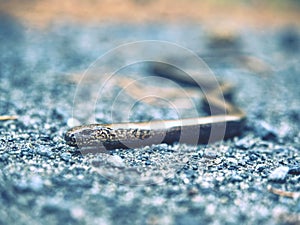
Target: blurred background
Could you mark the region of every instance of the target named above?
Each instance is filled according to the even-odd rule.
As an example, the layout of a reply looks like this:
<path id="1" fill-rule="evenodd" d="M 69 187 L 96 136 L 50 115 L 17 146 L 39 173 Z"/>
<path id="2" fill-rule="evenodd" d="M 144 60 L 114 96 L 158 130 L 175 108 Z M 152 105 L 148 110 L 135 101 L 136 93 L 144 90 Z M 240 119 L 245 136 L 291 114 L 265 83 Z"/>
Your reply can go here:
<path id="1" fill-rule="evenodd" d="M 26 64 L 26 68 L 42 67 L 47 68 L 54 67 L 56 71 L 68 69 L 76 69 L 76 65 L 83 68 L 100 55 L 114 47 L 128 42 L 149 39 L 171 41 L 188 48 L 200 54 L 216 49 L 225 44 L 232 48 L 240 39 L 244 39 L 242 45 L 250 48 L 243 51 L 254 52 L 252 39 L 251 30 L 255 30 L 256 36 L 263 35 L 267 37 L 269 32 L 277 31 L 277 40 L 264 39 L 266 46 L 281 44 L 290 52 L 298 48 L 299 39 L 298 35 L 300 16 L 300 4 L 298 0 L 290 0 L 286 1 L 276 0 L 269 1 L 243 0 L 220 1 L 214 0 L 117 0 L 57 1 L 59 0 L 45 1 L 26 0 L 22 1 L 0 1 L 0 31 L 2 58 L 2 64 L 2 75 L 8 71 L 12 62 L 18 65 Z M 213 48 L 207 49 L 210 45 Z M 45 50 L 49 54 L 44 54 Z"/>
<path id="2" fill-rule="evenodd" d="M 22 2 L 11 0 L 13 1 L 1 1 L 1 11 L 12 15 L 24 22 L 34 26 L 44 27 L 56 22 L 71 20 L 83 23 L 88 22 L 90 23 L 119 21 L 140 23 L 152 21 L 166 21 L 183 22 L 190 20 L 208 24 L 228 23 L 233 26 L 251 26 L 255 27 L 292 24 L 296 25 L 299 20 L 299 12 L 300 2 L 297 0 L 264 0 L 260 1 L 256 0 L 232 0 L 228 1 L 222 0 L 157 0 L 90 0 L 84 1 L 74 0 L 60 1 L 56 0 L 50 1 L 45 0 L 43 1 L 27 0 Z"/>
<path id="3" fill-rule="evenodd" d="M 9 116 L 0 118 L 0 224 L 195 224 L 299 224 L 300 206 L 299 200 L 300 160 L 299 156 L 300 136 L 299 132 L 300 120 L 300 62 L 300 0 L 56 0 L 6 0 L 0 0 L 0 114 Z M 146 102 L 130 87 L 124 95 L 120 78 L 138 80 L 160 70 L 154 66 L 136 64 L 113 71 L 117 81 L 108 85 L 104 94 L 99 93 L 108 70 L 141 52 L 134 48 L 114 55 L 94 70 L 94 75 L 82 81 L 82 74 L 98 57 L 122 44 L 143 40 L 156 40 L 170 42 L 189 50 L 203 59 L 218 79 L 226 81 L 233 85 L 235 103 L 247 113 L 247 124 L 240 137 L 206 146 L 170 145 L 148 146 L 144 148 L 115 151 L 95 157 L 82 156 L 78 150 L 67 145 L 63 137 L 66 131 L 92 114 L 96 123 L 108 123 L 126 121 L 144 121 L 181 118 L 176 108 L 168 107 L 167 101 Z M 194 70 L 188 59 L 178 52 L 167 55 L 166 48 L 147 48 L 148 52 L 172 58 L 178 63 L 184 63 Z M 164 95 L 163 91 L 156 91 L 158 87 L 174 87 L 170 84 L 151 80 L 149 84 L 154 93 Z M 196 116 L 206 115 L 198 98 L 193 98 Z M 191 109 L 183 108 L 182 116 L 191 117 Z M 139 93 L 147 94 L 145 86 L 139 85 Z M 288 192 L 274 191 L 268 185 Z"/>

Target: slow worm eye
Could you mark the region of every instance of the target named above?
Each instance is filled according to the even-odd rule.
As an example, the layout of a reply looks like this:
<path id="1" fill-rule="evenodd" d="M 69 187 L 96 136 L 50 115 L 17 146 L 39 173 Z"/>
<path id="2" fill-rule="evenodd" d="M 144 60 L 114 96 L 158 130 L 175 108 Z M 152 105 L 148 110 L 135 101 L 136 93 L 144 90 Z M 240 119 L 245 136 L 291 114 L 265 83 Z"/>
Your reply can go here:
<path id="1" fill-rule="evenodd" d="M 71 142 L 76 143 L 76 139 L 74 134 L 72 134 L 70 138 L 71 140 Z"/>
<path id="2" fill-rule="evenodd" d="M 76 146 L 76 138 L 74 133 L 68 132 L 65 134 L 65 139 L 68 144 L 74 146 Z"/>
<path id="3" fill-rule="evenodd" d="M 101 138 L 106 139 L 108 138 L 108 135 L 106 131 L 101 131 L 100 136 Z"/>

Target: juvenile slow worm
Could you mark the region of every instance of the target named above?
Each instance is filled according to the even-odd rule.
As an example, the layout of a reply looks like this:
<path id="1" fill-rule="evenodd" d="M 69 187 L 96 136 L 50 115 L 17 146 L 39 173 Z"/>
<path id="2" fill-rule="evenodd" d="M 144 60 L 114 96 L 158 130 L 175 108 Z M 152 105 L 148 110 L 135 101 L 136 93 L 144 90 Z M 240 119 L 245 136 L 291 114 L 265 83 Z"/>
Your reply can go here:
<path id="1" fill-rule="evenodd" d="M 213 84 L 200 77 L 195 83 L 195 79 L 186 79 L 175 71 L 168 73 L 161 73 L 161 71 L 167 71 L 163 64 L 157 64 L 154 69 L 160 76 L 164 76 L 186 84 L 199 87 L 200 83 L 202 90 L 204 87 L 206 96 L 202 101 L 212 116 L 174 120 L 169 120 L 145 122 L 102 124 L 92 124 L 74 127 L 66 132 L 65 137 L 66 143 L 72 146 L 76 146 L 82 149 L 90 149 L 105 150 L 135 148 L 155 144 L 165 143 L 170 144 L 177 142 L 191 144 L 205 144 L 233 137 L 240 134 L 243 128 L 245 120 L 245 115 L 243 111 L 236 107 L 231 101 L 231 86 L 225 83 L 218 85 Z"/>

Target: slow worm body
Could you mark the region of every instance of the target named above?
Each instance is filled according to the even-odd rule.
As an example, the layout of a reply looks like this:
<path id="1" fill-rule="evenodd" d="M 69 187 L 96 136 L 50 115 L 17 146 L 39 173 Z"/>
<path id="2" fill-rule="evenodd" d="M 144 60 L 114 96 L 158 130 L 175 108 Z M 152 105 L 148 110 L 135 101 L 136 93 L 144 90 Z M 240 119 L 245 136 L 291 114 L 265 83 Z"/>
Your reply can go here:
<path id="1" fill-rule="evenodd" d="M 149 145 L 164 143 L 171 144 L 177 142 L 191 144 L 205 144 L 233 137 L 240 134 L 243 128 L 245 120 L 245 115 L 243 111 L 233 105 L 231 101 L 231 96 L 232 88 L 225 83 L 220 85 L 216 85 L 208 82 L 204 83 L 202 77 L 198 83 L 198 89 L 200 84 L 202 89 L 205 89 L 205 96 L 203 103 L 211 114 L 211 116 L 203 117 L 174 120 L 167 120 L 146 122 L 103 124 L 92 124 L 75 127 L 66 132 L 65 137 L 67 144 L 78 147 L 82 149 L 91 149 L 106 150 L 132 148 L 136 148 Z M 190 82 L 190 78 L 183 81 L 195 86 L 195 81 Z M 175 75 L 175 80 L 182 82 L 183 78 L 178 79 Z M 169 74 L 167 78 L 172 78 Z"/>

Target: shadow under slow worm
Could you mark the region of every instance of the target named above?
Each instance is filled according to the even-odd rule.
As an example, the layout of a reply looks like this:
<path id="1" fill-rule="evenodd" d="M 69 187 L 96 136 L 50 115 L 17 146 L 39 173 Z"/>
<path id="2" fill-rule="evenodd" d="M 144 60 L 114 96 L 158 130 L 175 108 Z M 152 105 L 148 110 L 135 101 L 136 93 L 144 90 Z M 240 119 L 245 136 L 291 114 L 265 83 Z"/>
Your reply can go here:
<path id="1" fill-rule="evenodd" d="M 201 89 L 205 91 L 205 97 L 203 101 L 205 108 L 210 112 L 211 116 L 173 120 L 168 120 L 145 122 L 134 122 L 106 124 L 92 124 L 74 127 L 66 132 L 65 137 L 65 142 L 71 146 L 76 146 L 82 150 L 101 151 L 117 149 L 137 148 L 154 144 L 166 143 L 171 144 L 177 142 L 195 145 L 200 144 L 207 144 L 239 135 L 243 128 L 246 118 L 244 112 L 235 106 L 231 101 L 231 97 L 232 89 L 230 85 L 226 83 L 220 84 L 216 82 L 204 82 L 203 76 L 196 80 L 189 83 L 190 79 L 183 80 L 184 82 Z M 172 79 L 181 83 L 184 77 L 177 78 L 175 75 Z M 172 78 L 169 74 L 168 78 Z"/>

